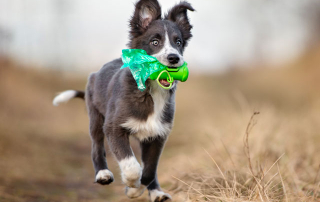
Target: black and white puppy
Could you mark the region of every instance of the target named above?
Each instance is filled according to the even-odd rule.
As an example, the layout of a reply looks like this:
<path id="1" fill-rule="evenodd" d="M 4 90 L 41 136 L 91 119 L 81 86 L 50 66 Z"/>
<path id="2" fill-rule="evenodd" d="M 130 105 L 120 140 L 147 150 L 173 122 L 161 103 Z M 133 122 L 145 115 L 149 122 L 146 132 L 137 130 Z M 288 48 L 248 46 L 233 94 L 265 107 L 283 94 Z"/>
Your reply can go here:
<path id="1" fill-rule="evenodd" d="M 157 177 L 157 169 L 158 161 L 167 138 L 171 130 L 175 111 L 175 94 L 177 82 L 168 90 L 161 88 L 156 81 L 148 79 L 146 83 L 147 89 L 142 92 L 138 90 L 137 85 L 128 67 L 120 70 L 123 64 L 121 59 L 116 59 L 104 65 L 98 72 L 92 73 L 89 77 L 86 92 L 70 90 L 63 92 L 54 99 L 53 104 L 57 105 L 61 102 L 65 102 L 74 97 L 85 98 L 90 120 L 90 133 L 92 141 L 92 159 L 96 173 L 95 181 L 103 185 L 112 183 L 114 179 L 112 172 L 108 169 L 104 144 L 105 136 L 111 150 L 120 165 L 122 181 L 126 186 L 126 194 L 130 199 L 140 196 L 148 188 L 150 201 L 171 201 L 171 196 L 161 190 Z M 161 15 L 161 8 L 157 0 L 141 0 L 136 3 L 134 14 L 130 22 L 130 37 L 129 48 L 134 49 L 143 49 L 150 55 L 154 56 L 163 64 L 172 68 L 181 66 L 184 62 L 183 51 L 192 35 L 190 31 L 192 27 L 187 16 L 187 10 L 194 11 L 193 7 L 188 2 L 181 2 L 171 9 L 163 19 Z M 142 157 L 141 166 L 137 160 L 130 146 L 129 135 L 137 138 L 140 142 Z M 162 85 L 167 86 L 167 81 L 161 81 Z"/>

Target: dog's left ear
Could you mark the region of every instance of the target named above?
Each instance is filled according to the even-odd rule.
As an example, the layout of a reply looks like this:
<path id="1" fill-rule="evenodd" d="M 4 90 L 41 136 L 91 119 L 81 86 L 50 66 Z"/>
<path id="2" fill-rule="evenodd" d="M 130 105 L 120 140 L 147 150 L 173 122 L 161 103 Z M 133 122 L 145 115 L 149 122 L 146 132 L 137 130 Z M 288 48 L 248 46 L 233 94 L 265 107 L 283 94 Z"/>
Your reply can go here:
<path id="1" fill-rule="evenodd" d="M 152 21 L 156 20 L 161 19 L 161 8 L 158 1 L 156 0 L 141 0 L 136 3 L 135 7 L 135 11 L 133 16 L 131 20 L 130 21 L 130 25 L 131 29 L 130 32 L 132 37 L 134 38 L 138 36 L 139 36 L 145 32 Z"/>
<path id="2" fill-rule="evenodd" d="M 182 32 L 183 38 L 186 41 L 188 41 L 192 36 L 191 32 L 192 26 L 189 21 L 188 15 L 187 14 L 187 10 L 194 11 L 196 10 L 191 6 L 191 4 L 185 1 L 183 1 L 173 7 L 168 13 L 165 17 L 165 19 L 175 22 L 178 26 Z"/>

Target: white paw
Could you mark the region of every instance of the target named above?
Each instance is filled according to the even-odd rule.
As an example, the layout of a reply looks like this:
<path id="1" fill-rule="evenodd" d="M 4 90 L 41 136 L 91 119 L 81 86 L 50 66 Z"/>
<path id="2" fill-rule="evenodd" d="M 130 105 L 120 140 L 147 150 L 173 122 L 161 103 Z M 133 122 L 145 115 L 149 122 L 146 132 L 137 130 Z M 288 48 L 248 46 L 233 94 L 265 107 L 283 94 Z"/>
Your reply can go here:
<path id="1" fill-rule="evenodd" d="M 96 182 L 100 184 L 105 185 L 112 183 L 114 180 L 113 174 L 110 170 L 106 169 L 102 170 L 100 170 L 97 174 L 95 179 L 95 183 Z"/>
<path id="2" fill-rule="evenodd" d="M 128 187 L 139 188 L 139 187 L 141 183 L 140 181 L 142 173 L 142 169 L 140 165 L 134 156 L 131 156 L 120 161 L 119 163 L 121 171 L 121 174 L 122 180 Z"/>
<path id="3" fill-rule="evenodd" d="M 142 185 L 138 188 L 134 188 L 126 187 L 126 188 L 125 192 L 128 197 L 131 198 L 136 198 L 142 195 L 146 188 L 146 186 Z"/>
<path id="4" fill-rule="evenodd" d="M 172 199 L 170 195 L 161 191 L 154 189 L 156 190 L 151 190 L 149 191 L 150 201 L 153 202 L 172 202 Z"/>

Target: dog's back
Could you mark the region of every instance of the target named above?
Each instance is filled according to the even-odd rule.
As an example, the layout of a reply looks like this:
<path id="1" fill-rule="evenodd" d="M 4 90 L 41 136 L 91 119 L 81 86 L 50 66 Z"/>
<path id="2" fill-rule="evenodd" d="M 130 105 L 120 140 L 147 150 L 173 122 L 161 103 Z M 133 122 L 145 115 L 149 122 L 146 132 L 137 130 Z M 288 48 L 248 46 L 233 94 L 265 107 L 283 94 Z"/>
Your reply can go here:
<path id="1" fill-rule="evenodd" d="M 98 72 L 91 73 L 88 79 L 87 87 L 86 92 L 87 97 L 86 95 L 87 104 L 89 99 L 95 106 L 99 111 L 102 115 L 106 113 L 106 108 L 109 102 L 109 101 L 112 97 L 112 92 L 115 88 L 119 88 L 121 75 L 125 74 L 125 70 L 120 70 L 120 68 L 123 64 L 121 59 L 120 58 L 105 64 Z"/>

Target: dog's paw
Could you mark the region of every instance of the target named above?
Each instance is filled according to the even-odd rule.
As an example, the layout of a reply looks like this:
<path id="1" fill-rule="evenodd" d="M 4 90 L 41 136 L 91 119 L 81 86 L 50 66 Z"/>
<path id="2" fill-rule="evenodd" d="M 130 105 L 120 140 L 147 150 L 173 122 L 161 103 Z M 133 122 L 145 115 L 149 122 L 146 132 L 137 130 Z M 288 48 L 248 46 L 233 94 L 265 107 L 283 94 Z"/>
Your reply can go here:
<path id="1" fill-rule="evenodd" d="M 146 188 L 146 186 L 142 185 L 138 188 L 136 188 L 126 187 L 125 193 L 128 197 L 129 198 L 136 198 L 142 195 L 144 192 Z"/>
<path id="2" fill-rule="evenodd" d="M 172 199 L 170 195 L 169 194 L 162 192 L 164 191 L 155 190 L 151 190 L 149 191 L 150 201 L 153 202 L 172 202 Z"/>
<path id="3" fill-rule="evenodd" d="M 126 186 L 133 188 L 139 188 L 141 183 L 140 181 L 142 173 L 142 169 L 140 165 L 134 156 L 127 158 L 119 162 L 120 168 L 122 172 L 121 174 L 122 178 L 122 180 Z"/>
<path id="4" fill-rule="evenodd" d="M 103 185 L 107 185 L 113 182 L 114 180 L 113 174 L 110 170 L 106 169 L 102 170 L 100 170 L 97 174 L 95 180 L 95 182 L 100 184 Z"/>

